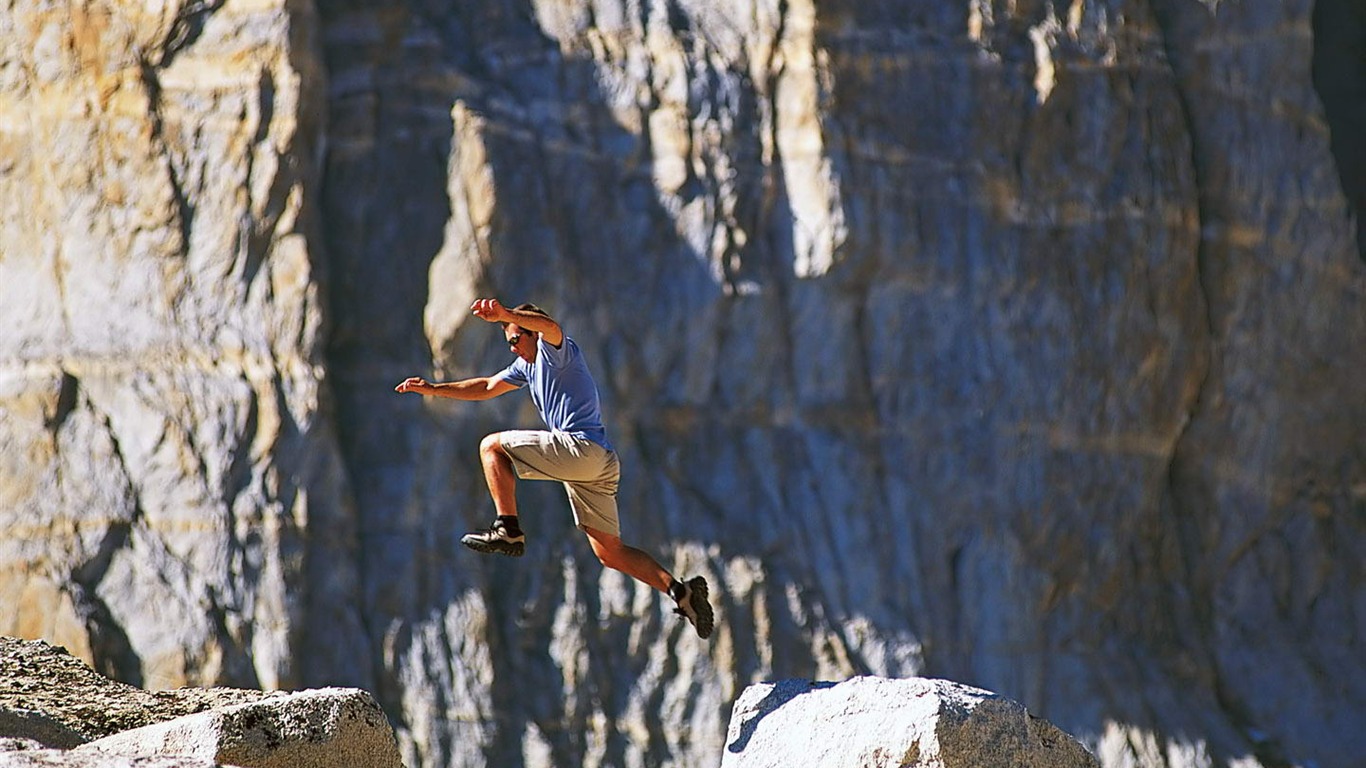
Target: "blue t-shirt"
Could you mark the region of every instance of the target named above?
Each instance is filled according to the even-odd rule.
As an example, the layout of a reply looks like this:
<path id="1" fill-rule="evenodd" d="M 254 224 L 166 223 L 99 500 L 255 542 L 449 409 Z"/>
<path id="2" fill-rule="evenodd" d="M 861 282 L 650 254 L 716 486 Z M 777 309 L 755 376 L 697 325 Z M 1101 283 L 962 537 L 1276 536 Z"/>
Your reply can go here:
<path id="1" fill-rule="evenodd" d="M 559 349 L 551 345 L 538 334 L 536 363 L 530 364 L 519 357 L 495 377 L 520 387 L 529 386 L 533 402 L 544 422 L 553 431 L 560 431 L 595 442 L 609 451 L 613 450 L 603 425 L 597 387 L 581 352 L 573 340 L 565 336 Z"/>

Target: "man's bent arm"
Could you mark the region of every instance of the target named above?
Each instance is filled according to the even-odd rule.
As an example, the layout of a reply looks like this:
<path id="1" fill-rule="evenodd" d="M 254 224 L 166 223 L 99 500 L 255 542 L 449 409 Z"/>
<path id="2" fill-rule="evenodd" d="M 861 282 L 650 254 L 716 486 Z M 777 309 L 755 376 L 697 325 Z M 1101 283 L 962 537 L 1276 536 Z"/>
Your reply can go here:
<path id="1" fill-rule="evenodd" d="M 564 335 L 559 324 L 547 315 L 529 311 L 504 307 L 497 299 L 478 299 L 471 305 L 471 311 L 477 316 L 489 322 L 512 323 L 523 329 L 540 334 L 547 343 L 558 348 L 563 341 Z"/>
<path id="2" fill-rule="evenodd" d="M 394 391 L 401 393 L 411 392 L 430 396 L 469 401 L 487 400 L 517 390 L 517 386 L 505 380 L 488 377 L 479 377 L 451 382 L 431 383 L 419 377 L 412 377 L 399 384 Z"/>
<path id="3" fill-rule="evenodd" d="M 563 332 L 558 323 L 548 316 L 528 311 L 513 309 L 506 309 L 507 313 L 510 317 L 509 321 L 524 329 L 540 334 L 552 346 L 559 347 L 563 340 Z"/>

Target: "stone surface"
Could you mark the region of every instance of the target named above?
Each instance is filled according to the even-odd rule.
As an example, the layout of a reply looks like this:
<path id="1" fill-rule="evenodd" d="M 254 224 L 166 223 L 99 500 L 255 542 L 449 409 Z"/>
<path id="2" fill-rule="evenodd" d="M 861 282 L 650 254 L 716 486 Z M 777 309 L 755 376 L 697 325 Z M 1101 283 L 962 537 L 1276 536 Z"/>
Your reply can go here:
<path id="1" fill-rule="evenodd" d="M 6 706 L 0 710 L 0 750 L 24 748 L 47 748 L 68 749 L 86 742 L 88 738 L 80 734 L 43 712 Z"/>
<path id="2" fill-rule="evenodd" d="M 401 768 L 397 744 L 386 716 L 369 694 L 359 689 L 319 689 L 286 694 L 221 688 L 148 691 L 107 679 L 61 649 L 42 642 L 0 637 L 0 766 L 42 765 L 159 768 L 224 765 L 260 768 L 300 768 L 349 765 Z"/>
<path id="3" fill-rule="evenodd" d="M 4 768 L 235 768 L 231 766 L 222 766 L 218 763 L 187 757 L 130 757 L 95 754 L 80 754 L 58 750 L 36 750 L 31 751 L 0 753 L 0 765 Z"/>
<path id="4" fill-rule="evenodd" d="M 78 747 L 76 752 L 145 757 L 168 755 L 186 756 L 248 768 L 328 768 L 332 766 L 370 766 L 374 768 L 402 768 L 395 739 L 384 714 L 368 693 L 355 689 L 321 689 L 272 696 L 251 702 L 220 708 L 122 732 Z"/>
<path id="5" fill-rule="evenodd" d="M 795 680 L 749 685 L 736 701 L 728 728 L 721 768 L 779 768 L 798 765 L 828 768 L 1099 768 L 1100 763 L 1078 742 L 1049 723 L 1031 715 L 1021 704 L 989 692 L 943 680 L 858 677 L 837 684 Z"/>
<path id="6" fill-rule="evenodd" d="M 151 4 L 0 0 L 0 530 L 0 632 L 58 641 L 102 671 L 144 687 L 352 685 L 375 691 L 412 766 L 671 764 L 715 768 L 732 702 L 755 679 L 936 675 L 999 691 L 1086 741 L 1107 766 L 1347 765 L 1366 751 L 1362 730 L 1366 479 L 1366 326 L 1359 126 L 1366 24 L 1353 0 L 1222 3 L 1181 0 L 644 3 L 484 0 L 445 6 L 413 0 L 243 0 Z M 536 424 L 522 396 L 471 406 L 394 395 L 404 376 L 488 374 L 507 362 L 497 335 L 465 312 L 471 297 L 490 293 L 552 310 L 589 355 L 623 462 L 623 533 L 679 572 L 710 577 L 721 623 L 711 644 L 696 643 L 657 596 L 596 564 L 551 484 L 521 488 L 531 551 L 517 564 L 472 557 L 457 537 L 490 514 L 474 449 L 488 430 Z"/>
<path id="7" fill-rule="evenodd" d="M 5 714 L 0 735 L 33 738 L 48 746 L 66 748 L 135 728 L 215 708 L 259 700 L 267 695 L 260 691 L 225 688 L 148 691 L 107 678 L 63 649 L 41 641 L 28 641 L 0 636 L 0 708 Z"/>

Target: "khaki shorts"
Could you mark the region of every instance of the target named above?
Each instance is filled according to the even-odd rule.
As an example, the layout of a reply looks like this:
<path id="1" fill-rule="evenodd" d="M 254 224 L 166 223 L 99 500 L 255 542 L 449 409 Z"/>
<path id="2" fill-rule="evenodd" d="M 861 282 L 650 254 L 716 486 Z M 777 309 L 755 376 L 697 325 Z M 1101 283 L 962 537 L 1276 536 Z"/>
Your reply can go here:
<path id="1" fill-rule="evenodd" d="M 546 480 L 562 482 L 565 487 L 577 526 L 620 536 L 617 502 L 620 466 L 616 453 L 608 450 L 590 440 L 559 432 L 523 430 L 499 432 L 499 439 L 506 453 L 510 456 L 519 478 L 529 480 Z"/>

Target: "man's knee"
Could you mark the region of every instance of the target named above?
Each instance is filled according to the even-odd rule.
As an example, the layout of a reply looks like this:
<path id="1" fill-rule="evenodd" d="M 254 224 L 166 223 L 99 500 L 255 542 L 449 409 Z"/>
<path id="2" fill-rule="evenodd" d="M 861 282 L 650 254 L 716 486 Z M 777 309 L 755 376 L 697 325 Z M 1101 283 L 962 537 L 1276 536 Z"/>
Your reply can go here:
<path id="1" fill-rule="evenodd" d="M 501 441 L 501 433 L 494 433 L 484 437 L 480 444 L 480 454 L 483 456 L 495 455 L 500 456 L 506 456 Z"/>

